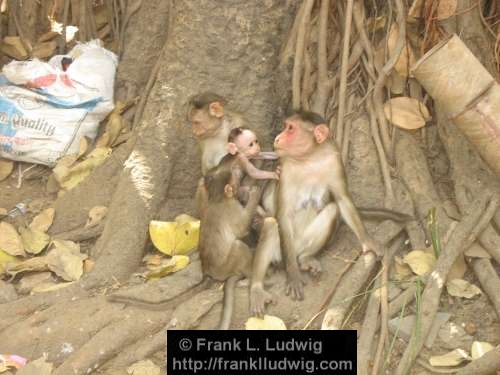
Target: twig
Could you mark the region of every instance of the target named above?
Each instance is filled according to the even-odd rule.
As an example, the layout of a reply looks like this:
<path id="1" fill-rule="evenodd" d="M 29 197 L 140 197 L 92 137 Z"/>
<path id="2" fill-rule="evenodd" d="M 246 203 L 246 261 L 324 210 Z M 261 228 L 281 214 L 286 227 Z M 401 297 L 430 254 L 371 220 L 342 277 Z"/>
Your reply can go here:
<path id="1" fill-rule="evenodd" d="M 343 135 L 345 109 L 346 105 L 346 97 L 347 79 L 349 55 L 351 27 L 352 23 L 353 0 L 347 0 L 347 6 L 345 20 L 343 39 L 343 43 L 342 58 L 340 76 L 338 107 L 337 124 L 338 133 Z M 343 143 L 343 138 L 338 140 L 340 147 Z"/>
<path id="2" fill-rule="evenodd" d="M 341 150 L 342 154 L 342 159 L 345 166 L 347 162 L 349 148 L 349 144 L 351 129 L 352 124 L 353 120 L 352 116 L 351 116 L 347 118 L 344 131 L 344 135 L 342 141 L 342 148 Z M 355 98 L 355 95 L 350 95 L 348 100 L 348 104 L 347 106 L 349 114 L 353 110 Z"/>
<path id="3" fill-rule="evenodd" d="M 422 315 L 426 317 L 422 321 L 421 329 L 414 331 L 410 340 L 410 344 L 405 351 L 396 372 L 397 375 L 403 375 L 407 374 L 413 363 L 418 356 L 423 345 L 425 338 L 428 334 L 437 312 L 440 296 L 449 272 L 457 257 L 474 242 L 477 236 L 481 233 L 491 220 L 498 206 L 498 198 L 494 196 L 486 206 L 485 202 L 485 198 L 481 197 L 471 204 L 472 210 L 458 225 L 451 240 L 447 243 L 441 255 L 438 260 L 434 270 L 431 274 L 426 285 L 422 298 L 422 304 L 423 308 Z"/>
<path id="4" fill-rule="evenodd" d="M 398 11 L 397 14 L 397 22 L 399 30 L 397 41 L 392 55 L 382 68 L 374 87 L 373 98 L 373 102 L 380 128 L 384 149 L 388 158 L 392 164 L 393 156 L 391 153 L 391 146 L 390 137 L 388 131 L 388 125 L 383 108 L 383 90 L 385 82 L 390 72 L 398 60 L 405 43 L 406 34 L 405 27 L 406 29 L 404 8 L 402 0 L 394 0 Z"/>
<path id="5" fill-rule="evenodd" d="M 371 356 L 372 344 L 378 326 L 372 323 L 378 320 L 380 305 L 380 294 L 379 290 L 380 286 L 380 279 L 378 279 L 374 291 L 371 293 L 366 310 L 364 319 L 358 344 L 358 348 L 357 375 L 368 375 L 369 371 L 368 369 Z"/>
<path id="6" fill-rule="evenodd" d="M 295 53 L 294 63 L 292 77 L 292 100 L 293 108 L 297 110 L 300 106 L 301 98 L 301 92 L 300 87 L 303 61 L 305 45 L 305 37 L 307 25 L 309 21 L 312 8 L 314 4 L 314 0 L 305 0 L 305 5 L 304 12 L 302 16 L 297 35 L 297 39 Z"/>
<path id="7" fill-rule="evenodd" d="M 317 86 L 316 97 L 313 106 L 313 111 L 322 115 L 326 114 L 325 113 L 329 89 L 328 83 L 327 60 L 327 42 L 328 20 L 328 16 L 330 5 L 330 0 L 322 0 L 320 10 L 318 32 L 318 42 L 317 55 L 318 63 Z"/>

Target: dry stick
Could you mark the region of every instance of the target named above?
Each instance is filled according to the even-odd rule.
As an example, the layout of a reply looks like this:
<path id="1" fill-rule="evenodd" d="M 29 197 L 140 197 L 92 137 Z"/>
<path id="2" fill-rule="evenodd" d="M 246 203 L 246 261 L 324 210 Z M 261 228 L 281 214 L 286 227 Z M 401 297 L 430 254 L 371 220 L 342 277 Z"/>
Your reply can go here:
<path id="1" fill-rule="evenodd" d="M 305 5 L 304 12 L 301 19 L 297 35 L 297 40 L 296 44 L 293 70 L 292 77 L 292 104 L 294 109 L 299 109 L 301 102 L 301 91 L 300 87 L 302 71 L 303 60 L 305 47 L 305 40 L 307 25 L 309 21 L 312 8 L 314 4 L 314 0 L 305 0 Z"/>
<path id="2" fill-rule="evenodd" d="M 378 318 L 380 306 L 380 295 L 379 291 L 380 285 L 380 279 L 378 279 L 374 290 L 371 294 L 369 299 L 364 318 L 360 336 L 358 343 L 357 375 L 368 375 L 369 371 L 369 365 L 371 357 L 372 343 L 378 326 L 372 322 L 378 321 Z"/>
<path id="3" fill-rule="evenodd" d="M 372 375 L 377 375 L 379 370 L 380 364 L 382 362 L 385 344 L 388 334 L 388 293 L 387 289 L 389 264 L 390 260 L 386 254 L 383 259 L 382 264 L 381 284 L 380 295 L 380 320 L 381 328 L 379 336 L 379 340 L 372 370 Z"/>
<path id="4" fill-rule="evenodd" d="M 318 63 L 317 86 L 316 97 L 312 109 L 315 112 L 324 116 L 325 114 L 329 90 L 327 66 L 327 40 L 328 20 L 328 16 L 330 5 L 330 0 L 322 0 L 320 10 L 318 30 L 318 42 L 317 55 Z"/>
<path id="5" fill-rule="evenodd" d="M 310 110 L 309 101 L 309 96 L 313 90 L 311 87 L 311 78 L 312 64 L 310 55 L 307 47 L 304 47 L 304 70 L 302 80 L 301 103 L 301 107 L 306 110 Z M 310 35 L 310 27 L 307 27 L 305 42 L 306 46 L 308 44 Z"/>
<path id="6" fill-rule="evenodd" d="M 386 199 L 390 201 L 394 201 L 394 194 L 390 176 L 389 165 L 384 150 L 378 129 L 376 121 L 376 116 L 371 99 L 368 97 L 366 104 L 367 110 L 369 115 L 371 134 L 372 132 L 372 137 L 376 146 L 385 187 L 386 193 Z M 371 84 L 368 90 L 369 92 L 372 88 Z"/>
<path id="7" fill-rule="evenodd" d="M 473 269 L 477 277 L 480 282 L 483 289 L 488 296 L 490 300 L 493 304 L 495 308 L 498 317 L 500 318 L 500 279 L 498 275 L 492 265 L 489 259 L 474 259 L 472 262 Z"/>
<path id="8" fill-rule="evenodd" d="M 468 365 L 461 369 L 456 372 L 456 375 L 490 375 L 494 374 L 496 370 L 500 369 L 500 346 L 497 346 L 496 348 L 485 354 L 481 357 L 473 361 Z"/>
<path id="9" fill-rule="evenodd" d="M 378 71 L 380 67 L 376 66 L 374 59 L 374 55 L 372 43 L 368 37 L 367 33 L 364 26 L 364 14 L 363 10 L 364 4 L 360 0 L 356 0 L 354 4 L 353 11 L 353 17 L 357 32 L 358 32 L 360 39 L 362 45 L 369 63 L 365 65 L 367 72 L 371 77 L 375 77 L 375 72 L 373 68 L 374 66 Z"/>
<path id="10" fill-rule="evenodd" d="M 388 125 L 383 108 L 383 98 L 385 81 L 399 58 L 404 46 L 406 35 L 405 27 L 406 29 L 404 8 L 402 0 L 394 0 L 398 11 L 397 14 L 397 22 L 399 29 L 399 33 L 393 54 L 385 64 L 379 73 L 378 79 L 375 83 L 373 95 L 373 101 L 379 123 L 384 149 L 390 161 L 394 160 L 391 151 L 391 143 L 388 131 Z"/>
<path id="11" fill-rule="evenodd" d="M 352 296 L 357 294 L 371 274 L 377 263 L 377 257 L 371 252 L 361 255 L 356 263 L 340 282 L 338 287 L 329 304 L 329 307 L 325 314 L 322 325 L 323 330 L 341 329 L 344 318 L 352 302 Z M 386 244 L 399 234 L 402 230 L 401 226 L 391 221 L 384 221 L 378 226 L 376 231 L 373 236 L 376 242 Z M 393 248 L 391 245 L 391 253 Z"/>
<path id="12" fill-rule="evenodd" d="M 166 47 L 167 43 L 165 43 L 151 72 L 144 90 L 144 94 L 142 95 L 133 119 L 132 129 L 135 129 L 141 120 L 145 107 L 147 100 L 149 97 L 152 88 L 156 80 L 157 75 L 160 68 L 164 63 L 163 57 Z M 172 27 L 173 19 L 173 2 L 174 1 L 170 0 L 169 9 L 169 16 L 167 38 L 167 40 L 170 35 L 170 31 Z"/>
<path id="13" fill-rule="evenodd" d="M 341 150 L 342 154 L 342 158 L 344 165 L 346 165 L 348 157 L 349 146 L 349 142 L 352 124 L 353 120 L 353 116 L 349 116 L 346 122 L 344 131 L 344 135 L 342 141 L 342 148 Z M 347 108 L 348 108 L 348 113 L 351 113 L 354 107 L 355 97 L 354 93 L 353 94 L 349 96 Z"/>
<path id="14" fill-rule="evenodd" d="M 290 31 L 286 42 L 280 53 L 280 68 L 287 64 L 288 60 L 294 53 L 297 40 L 298 29 L 302 18 L 305 6 L 305 2 L 302 2 L 300 7 L 294 20 L 293 26 Z"/>
<path id="15" fill-rule="evenodd" d="M 428 334 L 438 309 L 440 296 L 449 272 L 457 257 L 475 241 L 477 236 L 481 233 L 491 220 L 498 206 L 498 197 L 493 197 L 485 208 L 485 203 L 486 199 L 482 198 L 476 199 L 471 205 L 471 211 L 457 226 L 454 232 L 454 235 L 446 245 L 441 254 L 434 269 L 429 278 L 422 296 L 422 314 L 423 318 L 420 332 L 414 331 L 397 369 L 396 375 L 404 375 L 408 373 L 423 346 L 424 339 Z"/>
<path id="16" fill-rule="evenodd" d="M 337 127 L 339 134 L 343 134 L 346 100 L 347 78 L 349 57 L 349 53 L 351 30 L 352 20 L 353 0 L 347 0 L 347 6 L 345 18 L 343 41 L 342 59 L 340 75 L 339 94 L 338 104 Z M 343 143 L 343 138 L 338 140 L 338 144 L 340 147 Z"/>

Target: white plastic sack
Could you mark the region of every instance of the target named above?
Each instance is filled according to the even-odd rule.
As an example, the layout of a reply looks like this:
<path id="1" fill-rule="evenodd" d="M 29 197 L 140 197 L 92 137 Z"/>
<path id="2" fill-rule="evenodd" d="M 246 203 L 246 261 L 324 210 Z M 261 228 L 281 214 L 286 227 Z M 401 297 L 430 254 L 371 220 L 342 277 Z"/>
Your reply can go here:
<path id="1" fill-rule="evenodd" d="M 36 60 L 22 62 L 14 61 L 4 67 L 2 71 L 5 76 L 0 76 L 0 157 L 52 166 L 61 156 L 77 153 L 81 137 L 85 136 L 93 140 L 96 135 L 99 124 L 114 107 L 113 98 L 114 81 L 117 64 L 117 58 L 113 53 L 101 47 L 97 40 L 77 45 L 69 54 L 74 60 L 65 73 L 59 68 L 61 56 L 56 56 L 48 63 Z M 30 89 L 12 84 L 29 85 Z"/>

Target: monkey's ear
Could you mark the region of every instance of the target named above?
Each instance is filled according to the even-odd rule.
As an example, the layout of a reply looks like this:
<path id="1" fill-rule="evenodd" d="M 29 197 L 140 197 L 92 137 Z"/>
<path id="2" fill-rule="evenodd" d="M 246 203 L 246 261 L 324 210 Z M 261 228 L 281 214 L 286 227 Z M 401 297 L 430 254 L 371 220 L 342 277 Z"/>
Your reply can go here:
<path id="1" fill-rule="evenodd" d="M 224 192 L 227 198 L 232 198 L 234 194 L 232 186 L 230 184 L 226 184 L 224 188 Z"/>
<path id="2" fill-rule="evenodd" d="M 328 138 L 330 134 L 330 130 L 328 126 L 325 124 L 319 124 L 314 127 L 314 136 L 316 140 L 317 143 L 320 144 L 324 142 Z"/>
<path id="3" fill-rule="evenodd" d="M 217 101 L 209 104 L 209 114 L 214 117 L 219 118 L 223 117 L 224 113 L 224 107 L 222 103 L 218 101 Z"/>
<path id="4" fill-rule="evenodd" d="M 228 142 L 226 147 L 228 152 L 232 155 L 234 155 L 238 152 L 238 148 L 235 143 L 231 142 Z"/>

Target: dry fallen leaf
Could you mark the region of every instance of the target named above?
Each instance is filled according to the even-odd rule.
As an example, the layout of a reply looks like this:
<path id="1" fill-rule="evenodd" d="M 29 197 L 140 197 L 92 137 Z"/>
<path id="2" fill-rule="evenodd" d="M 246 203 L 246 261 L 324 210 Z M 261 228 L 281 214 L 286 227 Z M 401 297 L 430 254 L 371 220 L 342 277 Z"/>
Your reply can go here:
<path id="1" fill-rule="evenodd" d="M 436 4 L 438 5 L 437 14 L 437 19 L 442 20 L 450 17 L 456 13 L 457 7 L 457 0 L 441 0 Z M 423 0 L 415 0 L 412 5 L 408 13 L 409 16 L 415 18 L 421 18 L 422 16 L 423 4 Z M 427 3 L 432 5 L 434 3 Z"/>
<path id="2" fill-rule="evenodd" d="M 476 286 L 462 279 L 453 279 L 448 281 L 446 285 L 447 289 L 449 295 L 457 297 L 461 297 L 470 299 L 477 295 L 482 294 L 481 290 Z"/>
<path id="3" fill-rule="evenodd" d="M 75 163 L 77 159 L 77 155 L 67 155 L 59 159 L 56 165 L 53 169 L 52 171 L 55 179 L 59 185 L 60 185 L 63 180 L 68 174 L 69 172 L 69 168 Z"/>
<path id="4" fill-rule="evenodd" d="M 0 222 L 0 249 L 11 255 L 16 256 L 26 256 L 21 238 L 13 225 L 9 223 L 5 222 Z"/>
<path id="5" fill-rule="evenodd" d="M 51 248 L 47 254 L 47 263 L 50 270 L 63 279 L 67 281 L 74 281 L 79 280 L 83 273 L 83 261 L 88 258 L 86 254 L 81 254 L 80 251 L 79 245 L 71 241 L 55 240 L 52 243 Z"/>
<path id="6" fill-rule="evenodd" d="M 88 219 L 86 224 L 85 227 L 92 227 L 98 224 L 106 215 L 109 209 L 105 206 L 95 206 L 89 210 Z"/>
<path id="7" fill-rule="evenodd" d="M 19 260 L 13 256 L 1 250 L 0 251 L 0 275 L 2 275 L 5 271 L 9 265 L 13 265 L 19 263 Z"/>
<path id="8" fill-rule="evenodd" d="M 149 227 L 149 231 L 151 239 L 155 247 L 161 252 L 168 255 L 185 255 L 197 247 L 199 238 L 200 221 L 188 215 L 179 215 L 174 222 L 151 221 Z"/>
<path id="9" fill-rule="evenodd" d="M 394 94 L 399 95 L 403 93 L 406 85 L 406 77 L 404 77 L 398 73 L 396 72 L 398 71 L 393 70 L 386 81 L 386 87 L 390 89 L 390 91 Z"/>
<path id="10" fill-rule="evenodd" d="M 413 274 L 412 270 L 411 269 L 399 256 L 395 256 L 394 261 L 394 274 L 393 276 L 396 280 L 401 281 L 409 279 Z"/>
<path id="11" fill-rule="evenodd" d="M 84 273 L 88 273 L 91 272 L 95 265 L 95 261 L 91 259 L 88 259 L 84 260 Z"/>
<path id="12" fill-rule="evenodd" d="M 79 159 L 86 154 L 89 148 L 89 138 L 88 138 L 84 136 L 84 137 L 81 138 L 79 144 L 79 151 L 77 155 L 77 159 Z"/>
<path id="13" fill-rule="evenodd" d="M 416 63 L 416 59 L 413 50 L 405 40 L 403 48 L 399 57 L 393 69 L 402 76 L 405 77 L 409 77 L 409 69 Z M 389 51 L 389 55 L 392 56 L 395 50 L 399 33 L 398 27 L 396 23 L 393 23 L 391 26 L 388 38 L 387 39 L 387 47 Z"/>
<path id="14" fill-rule="evenodd" d="M 35 217 L 29 226 L 30 228 L 38 231 L 45 232 L 49 229 L 53 222 L 55 213 L 55 209 L 53 208 L 47 208 Z"/>
<path id="15" fill-rule="evenodd" d="M 9 160 L 0 159 L 0 181 L 2 181 L 6 179 L 12 172 L 14 167 L 14 162 Z"/>
<path id="16" fill-rule="evenodd" d="M 275 316 L 268 315 L 264 315 L 264 318 L 251 317 L 246 321 L 245 326 L 245 330 L 287 330 L 285 323 L 279 318 Z"/>
<path id="17" fill-rule="evenodd" d="M 384 111 L 386 118 L 398 127 L 409 130 L 417 129 L 423 127 L 427 121 L 431 118 L 427 107 L 416 99 L 407 97 L 397 97 L 389 100 L 384 104 Z"/>
<path id="18" fill-rule="evenodd" d="M 427 274 L 433 270 L 436 262 L 436 258 L 432 253 L 420 250 L 415 250 L 408 253 L 403 259 L 406 264 L 408 264 L 414 273 L 420 276 Z"/>
<path id="19" fill-rule="evenodd" d="M 16 60 L 23 60 L 28 59 L 29 55 L 21 41 L 20 37 L 16 36 L 5 36 L 0 46 L 0 51 Z"/>
<path id="20" fill-rule="evenodd" d="M 0 207 L 0 216 L 6 216 L 8 214 L 8 210 L 6 208 Z"/>
<path id="21" fill-rule="evenodd" d="M 32 57 L 34 57 L 40 59 L 46 59 L 53 56 L 55 51 L 57 48 L 57 42 L 55 41 L 48 41 L 46 42 L 38 43 L 38 44 L 34 46 L 32 52 L 31 51 Z"/>
<path id="22" fill-rule="evenodd" d="M 471 348 L 471 356 L 473 360 L 475 360 L 481 357 L 488 352 L 494 349 L 493 345 L 487 342 L 484 342 L 474 341 Z"/>
<path id="23" fill-rule="evenodd" d="M 47 261 L 45 256 L 38 256 L 40 257 L 35 257 L 21 262 L 8 264 L 5 271 L 9 275 L 14 276 L 20 273 L 25 272 L 38 272 L 47 271 L 48 269 Z"/>
<path id="24" fill-rule="evenodd" d="M 167 260 L 159 266 L 149 266 L 149 271 L 144 274 L 145 279 L 156 279 L 164 277 L 170 274 L 178 271 L 186 267 L 190 262 L 189 257 L 184 255 L 176 255 L 171 258 Z"/>
<path id="25" fill-rule="evenodd" d="M 450 366 L 456 366 L 462 363 L 462 362 L 471 360 L 471 359 L 467 352 L 462 349 L 457 349 L 440 356 L 430 356 L 429 363 L 433 366 L 437 367 Z"/>
<path id="26" fill-rule="evenodd" d="M 161 371 L 160 367 L 155 364 L 150 360 L 143 360 L 133 364 L 127 368 L 127 374 L 132 375 L 158 375 L 162 372 Z"/>
<path id="27" fill-rule="evenodd" d="M 20 227 L 19 230 L 25 251 L 31 254 L 39 254 L 48 244 L 50 240 L 50 236 L 43 232 L 35 229 Z"/>
<path id="28" fill-rule="evenodd" d="M 76 186 L 86 178 L 95 168 L 103 163 L 111 153 L 113 151 L 109 148 L 96 148 L 82 161 L 72 166 L 66 170 L 64 175 L 59 176 L 58 181 L 63 189 L 69 190 Z"/>

